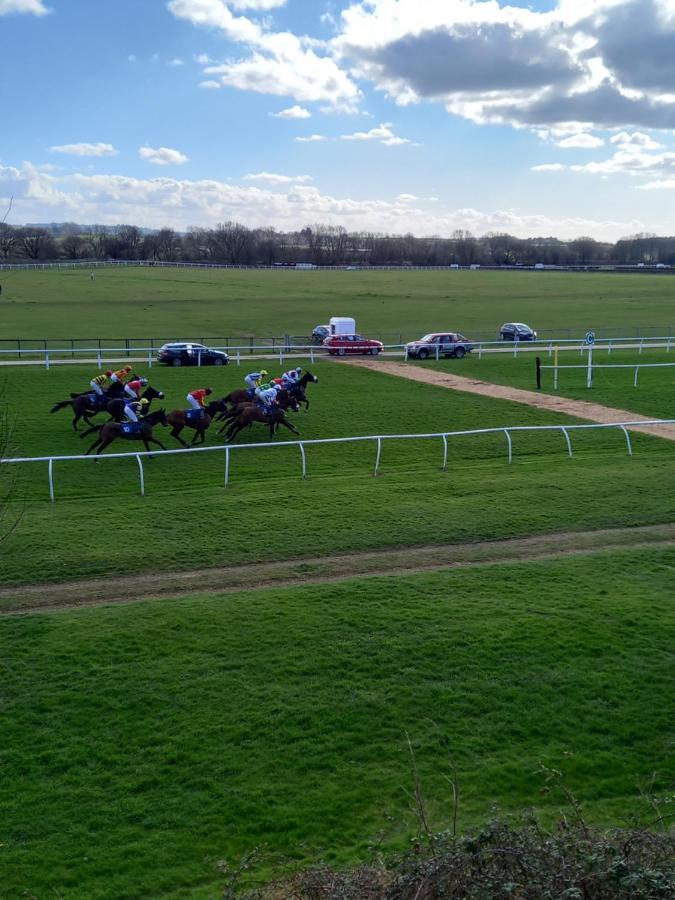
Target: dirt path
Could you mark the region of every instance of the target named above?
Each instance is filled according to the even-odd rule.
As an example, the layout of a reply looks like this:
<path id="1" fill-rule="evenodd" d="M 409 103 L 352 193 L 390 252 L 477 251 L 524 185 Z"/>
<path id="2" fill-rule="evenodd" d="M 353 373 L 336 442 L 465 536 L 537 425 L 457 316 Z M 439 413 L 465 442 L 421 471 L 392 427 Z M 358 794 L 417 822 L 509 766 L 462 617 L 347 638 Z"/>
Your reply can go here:
<path id="1" fill-rule="evenodd" d="M 556 412 L 599 423 L 607 423 L 631 421 L 650 421 L 649 417 L 626 410 L 608 407 L 599 404 L 492 383 L 402 363 L 361 359 L 339 360 L 343 364 L 372 369 L 412 380 L 460 391 L 507 400 Z M 675 441 L 675 425 L 669 426 L 631 426 L 630 430 Z"/>
<path id="2" fill-rule="evenodd" d="M 675 548 L 675 523 L 668 524 L 596 531 L 548 534 L 497 541 L 488 541 L 466 544 L 449 544 L 356 553 L 331 557 L 306 558 L 279 562 L 207 569 L 109 577 L 90 580 L 0 588 L 0 617 L 22 613 L 51 612 L 84 607 L 269 587 L 303 586 L 347 579 L 463 568 L 475 566 L 592 554 L 620 550 Z"/>

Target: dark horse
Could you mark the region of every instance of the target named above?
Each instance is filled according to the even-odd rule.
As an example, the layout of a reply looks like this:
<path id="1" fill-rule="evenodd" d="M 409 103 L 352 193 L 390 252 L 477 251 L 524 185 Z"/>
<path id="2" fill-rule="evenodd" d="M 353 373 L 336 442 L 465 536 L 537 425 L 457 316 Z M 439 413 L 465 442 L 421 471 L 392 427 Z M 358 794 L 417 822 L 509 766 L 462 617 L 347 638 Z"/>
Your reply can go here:
<path id="1" fill-rule="evenodd" d="M 288 391 L 301 403 L 305 403 L 308 410 L 309 402 L 305 393 L 305 389 L 310 382 L 318 383 L 318 378 L 307 370 L 298 383 L 292 386 Z M 222 399 L 227 403 L 231 403 L 235 408 L 241 404 L 254 402 L 254 397 L 250 394 L 248 389 L 236 389 Z"/>
<path id="2" fill-rule="evenodd" d="M 132 399 L 125 396 L 108 400 L 106 404 L 97 411 L 105 411 L 109 413 L 111 421 L 120 422 L 124 419 L 124 406 Z M 141 394 L 141 398 L 147 399 L 150 406 L 153 399 L 158 399 L 163 400 L 165 396 L 163 392 L 156 390 L 152 386 L 148 386 L 145 391 Z M 101 429 L 102 425 L 93 425 L 79 436 L 83 438 L 94 432 Z"/>
<path id="3" fill-rule="evenodd" d="M 278 407 L 267 414 L 260 409 L 257 404 L 250 404 L 242 407 L 231 425 L 226 437 L 227 442 L 231 442 L 242 429 L 250 425 L 254 422 L 260 422 L 269 426 L 270 432 L 270 441 L 273 437 L 275 427 L 282 424 L 295 434 L 300 435 L 299 431 L 286 417 L 284 410 Z"/>
<path id="4" fill-rule="evenodd" d="M 200 437 L 199 443 L 205 443 L 205 433 L 212 421 L 215 413 L 227 411 L 223 400 L 217 400 L 209 403 L 204 409 L 200 417 L 195 419 L 186 417 L 189 411 L 182 410 L 173 410 L 167 416 L 167 423 L 172 427 L 171 436 L 175 438 L 185 447 L 194 445 Z M 190 445 L 180 437 L 180 433 L 184 427 L 195 429 L 195 434 Z"/>
<path id="5" fill-rule="evenodd" d="M 219 434 L 229 428 L 232 422 L 246 406 L 253 405 L 258 405 L 255 399 L 247 397 L 247 400 L 236 405 L 228 412 L 226 408 L 219 418 L 225 422 L 218 430 Z M 299 411 L 299 404 L 289 391 L 283 390 L 277 393 L 277 406 L 285 412 L 289 407 L 295 412 Z M 224 404 L 225 400 L 219 402 Z"/>
<path id="6" fill-rule="evenodd" d="M 163 451 L 167 448 L 158 440 L 153 438 L 152 431 L 154 426 L 159 423 L 163 426 L 168 425 L 165 409 L 159 409 L 140 420 L 138 424 L 140 427 L 132 433 L 125 433 L 125 426 L 121 423 L 110 421 L 103 425 L 95 442 L 86 450 L 86 455 L 96 448 L 96 454 L 99 454 L 117 438 L 122 438 L 128 440 L 142 440 L 147 451 L 150 451 L 149 443 L 157 444 Z"/>
<path id="7" fill-rule="evenodd" d="M 103 397 L 99 397 L 93 390 L 79 394 L 71 393 L 70 399 L 58 402 L 49 411 L 53 413 L 70 405 L 75 413 L 72 424 L 76 431 L 78 423 L 82 418 L 89 427 L 93 427 L 90 417 L 106 410 L 108 402 L 122 394 L 124 385 L 119 382 L 114 382 L 107 390 Z"/>

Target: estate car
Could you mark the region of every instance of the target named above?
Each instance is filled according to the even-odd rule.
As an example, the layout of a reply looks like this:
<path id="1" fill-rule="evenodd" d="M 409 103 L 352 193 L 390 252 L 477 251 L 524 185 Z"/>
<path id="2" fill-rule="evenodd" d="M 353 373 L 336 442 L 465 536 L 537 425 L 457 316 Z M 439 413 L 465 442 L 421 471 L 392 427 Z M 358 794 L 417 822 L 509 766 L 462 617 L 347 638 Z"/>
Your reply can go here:
<path id="1" fill-rule="evenodd" d="M 163 344 L 158 353 L 158 362 L 176 367 L 187 365 L 213 365 L 218 366 L 227 365 L 229 361 L 228 354 L 222 351 L 212 349 L 197 343 L 180 342 Z"/>
<path id="2" fill-rule="evenodd" d="M 424 336 L 419 340 L 408 343 L 406 347 L 408 357 L 423 359 L 439 356 L 462 358 L 473 349 L 473 344 L 465 337 L 458 333 L 446 332 L 442 333 L 431 333 Z"/>

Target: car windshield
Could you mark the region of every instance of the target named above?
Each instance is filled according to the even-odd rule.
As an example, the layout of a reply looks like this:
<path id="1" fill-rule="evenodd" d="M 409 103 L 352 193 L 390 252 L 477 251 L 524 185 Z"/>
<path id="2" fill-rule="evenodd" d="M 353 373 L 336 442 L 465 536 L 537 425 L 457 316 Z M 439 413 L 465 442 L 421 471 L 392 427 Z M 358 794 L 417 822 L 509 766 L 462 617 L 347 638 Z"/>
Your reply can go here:
<path id="1" fill-rule="evenodd" d="M 427 334 L 420 338 L 420 342 L 429 342 L 433 341 L 436 337 L 436 335 L 434 334 Z"/>

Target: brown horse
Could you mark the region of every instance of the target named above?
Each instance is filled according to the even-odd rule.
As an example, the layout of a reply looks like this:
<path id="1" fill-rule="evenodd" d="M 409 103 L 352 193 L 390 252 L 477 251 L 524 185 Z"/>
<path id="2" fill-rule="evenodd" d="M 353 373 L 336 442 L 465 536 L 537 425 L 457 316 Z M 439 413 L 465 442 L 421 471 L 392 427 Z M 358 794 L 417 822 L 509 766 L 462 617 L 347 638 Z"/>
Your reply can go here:
<path id="1" fill-rule="evenodd" d="M 226 407 L 223 400 L 217 400 L 209 403 L 204 409 L 200 417 L 194 420 L 187 418 L 187 410 L 173 410 L 167 416 L 167 424 L 172 427 L 171 436 L 177 439 L 183 447 L 193 446 L 200 437 L 199 443 L 204 443 L 206 431 L 210 425 L 216 412 L 226 412 Z M 190 445 L 179 436 L 184 427 L 195 429 L 195 434 Z"/>
<path id="2" fill-rule="evenodd" d="M 147 451 L 150 451 L 149 443 L 157 444 L 163 451 L 167 448 L 158 440 L 152 437 L 152 429 L 156 424 L 167 425 L 167 417 L 164 409 L 160 409 L 139 420 L 140 428 L 132 433 L 125 432 L 125 424 L 112 421 L 107 422 L 103 425 L 95 442 L 86 450 L 86 455 L 96 448 L 96 454 L 99 454 L 117 438 L 122 438 L 128 440 L 142 440 Z"/>
<path id="3" fill-rule="evenodd" d="M 247 397 L 246 401 L 236 404 L 231 411 L 227 411 L 226 406 L 223 412 L 218 418 L 225 422 L 218 430 L 219 435 L 228 429 L 233 421 L 246 406 L 253 405 L 257 405 L 257 400 Z M 283 390 L 278 392 L 276 400 L 278 407 L 285 411 L 289 408 L 296 412 L 300 409 L 299 402 L 295 400 L 289 391 Z M 226 400 L 219 401 L 224 405 Z"/>
<path id="4" fill-rule="evenodd" d="M 275 427 L 279 425 L 283 425 L 295 434 L 300 435 L 299 431 L 286 417 L 284 410 L 278 407 L 273 409 L 270 413 L 266 414 L 255 404 L 250 404 L 242 407 L 226 435 L 226 440 L 230 443 L 242 429 L 250 425 L 254 422 L 260 422 L 269 426 L 270 432 L 270 440 L 273 439 Z"/>

